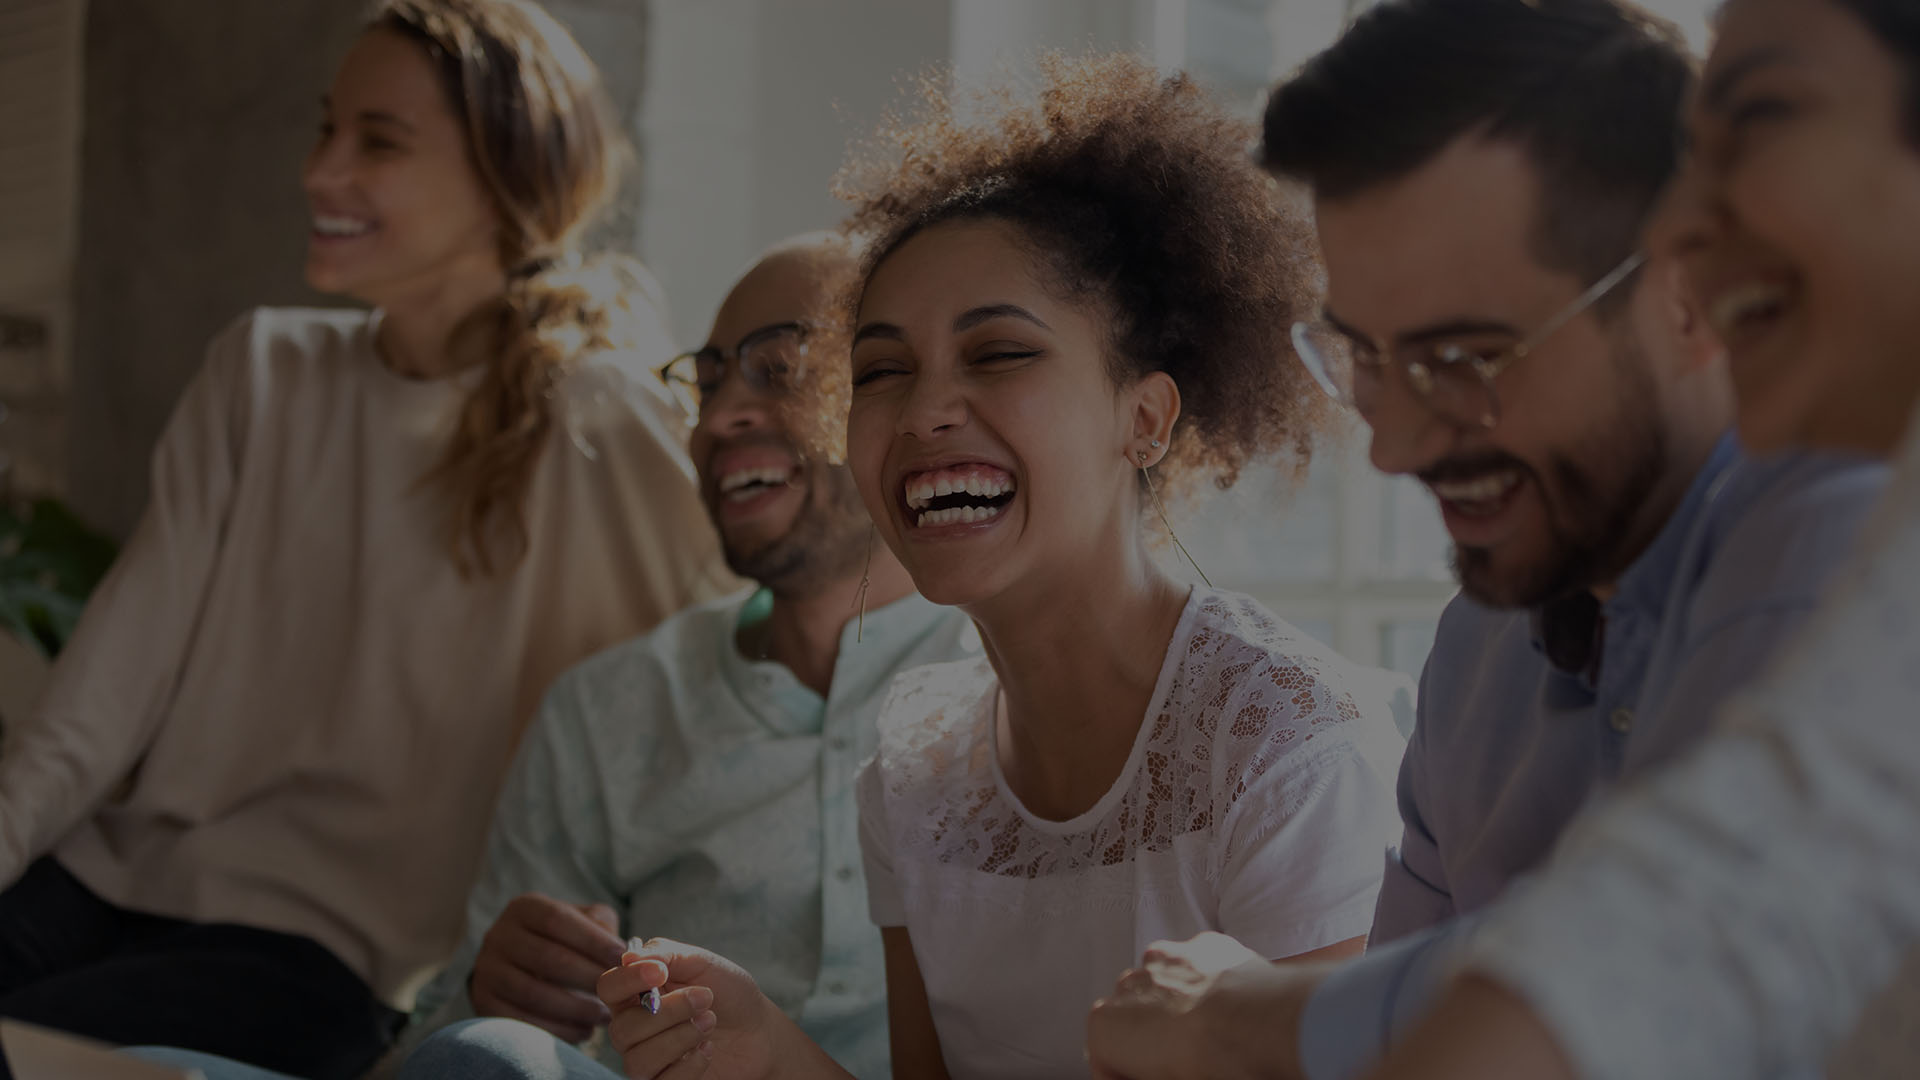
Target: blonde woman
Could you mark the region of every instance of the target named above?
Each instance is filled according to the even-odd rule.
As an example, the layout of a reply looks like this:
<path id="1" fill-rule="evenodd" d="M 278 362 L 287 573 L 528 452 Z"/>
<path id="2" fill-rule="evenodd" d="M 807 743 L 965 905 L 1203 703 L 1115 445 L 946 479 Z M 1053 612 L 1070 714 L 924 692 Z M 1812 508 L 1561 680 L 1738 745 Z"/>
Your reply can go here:
<path id="1" fill-rule="evenodd" d="M 303 182 L 312 213 L 306 276 L 316 289 L 369 304 L 373 311 L 255 310 L 217 336 L 155 452 L 152 504 L 60 663 L 39 714 L 7 730 L 0 784 L 0 1013 L 116 1042 L 187 1045 L 309 1077 L 352 1077 L 379 1055 L 418 987 L 455 945 L 498 784 L 539 694 L 563 668 L 729 583 L 682 446 L 686 426 L 647 372 L 673 352 L 639 271 L 578 257 L 578 236 L 615 193 L 623 147 L 591 62 L 551 17 L 522 0 L 387 0 L 349 52 L 328 94 Z"/>

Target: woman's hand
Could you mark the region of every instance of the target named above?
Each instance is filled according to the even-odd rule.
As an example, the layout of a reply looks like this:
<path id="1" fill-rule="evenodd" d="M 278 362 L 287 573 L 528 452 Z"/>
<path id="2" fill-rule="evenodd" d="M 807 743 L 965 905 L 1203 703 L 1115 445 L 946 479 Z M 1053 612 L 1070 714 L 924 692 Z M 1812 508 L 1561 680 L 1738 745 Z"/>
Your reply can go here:
<path id="1" fill-rule="evenodd" d="M 1289 1077 L 1299 1074 L 1295 1036 L 1300 1008 L 1325 969 L 1314 965 L 1270 962 L 1223 934 L 1208 932 L 1184 943 L 1158 942 L 1145 953 L 1141 967 L 1123 974 L 1113 995 L 1096 1003 L 1088 1021 L 1088 1055 L 1097 1079 L 1169 1080 Z"/>
<path id="2" fill-rule="evenodd" d="M 773 1073 L 773 1044 L 787 1024 L 746 971 L 710 951 L 663 939 L 652 939 L 629 949 L 617 967 L 600 976 L 597 994 L 613 1013 L 608 1032 L 631 1080 L 684 1080 L 709 1074 L 721 1080 L 763 1080 Z M 651 991 L 659 990 L 657 1015 L 646 1007 Z"/>

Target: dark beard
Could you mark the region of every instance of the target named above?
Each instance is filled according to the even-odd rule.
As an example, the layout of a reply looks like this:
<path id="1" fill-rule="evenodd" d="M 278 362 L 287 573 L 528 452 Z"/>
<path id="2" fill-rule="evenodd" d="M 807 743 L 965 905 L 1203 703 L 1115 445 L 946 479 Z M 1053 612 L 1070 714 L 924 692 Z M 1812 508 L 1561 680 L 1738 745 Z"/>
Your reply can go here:
<path id="1" fill-rule="evenodd" d="M 802 592 L 817 583 L 833 581 L 851 574 L 864 560 L 869 520 L 850 473 L 845 467 L 813 466 L 807 467 L 808 495 L 787 533 L 752 550 L 742 550 L 723 540 L 723 553 L 728 566 L 736 574 L 779 592 Z"/>
<path id="2" fill-rule="evenodd" d="M 1604 445 L 1593 445 L 1584 466 L 1569 453 L 1550 454 L 1546 467 L 1555 482 L 1547 487 L 1539 473 L 1517 459 L 1504 457 L 1502 466 L 1524 471 L 1541 496 L 1547 519 L 1549 546 L 1546 556 L 1523 573 L 1499 576 L 1486 549 L 1455 547 L 1450 562 L 1464 594 L 1477 602 L 1496 608 L 1532 608 L 1572 592 L 1612 581 L 1638 557 L 1636 528 L 1649 494 L 1658 487 L 1672 465 L 1666 434 L 1648 404 L 1657 399 L 1645 361 L 1634 343 L 1616 340 L 1613 361 L 1621 367 L 1624 384 L 1613 415 L 1602 427 Z M 1603 473 L 1593 463 L 1618 465 Z"/>
<path id="3" fill-rule="evenodd" d="M 1603 487 L 1599 479 L 1567 457 L 1555 455 L 1549 467 L 1557 483 L 1549 489 L 1530 468 L 1524 468 L 1545 502 L 1549 534 L 1549 549 L 1546 557 L 1520 575 L 1498 575 L 1491 556 L 1485 549 L 1456 546 L 1452 551 L 1451 565 L 1464 593 L 1481 604 L 1500 608 L 1531 608 L 1576 590 L 1589 588 L 1610 580 L 1631 563 L 1636 552 L 1629 552 L 1637 516 L 1649 492 L 1658 484 L 1667 466 L 1663 434 L 1655 427 L 1638 444 L 1639 451 L 1613 483 Z M 1577 512 L 1574 507 L 1592 508 L 1591 512 Z"/>

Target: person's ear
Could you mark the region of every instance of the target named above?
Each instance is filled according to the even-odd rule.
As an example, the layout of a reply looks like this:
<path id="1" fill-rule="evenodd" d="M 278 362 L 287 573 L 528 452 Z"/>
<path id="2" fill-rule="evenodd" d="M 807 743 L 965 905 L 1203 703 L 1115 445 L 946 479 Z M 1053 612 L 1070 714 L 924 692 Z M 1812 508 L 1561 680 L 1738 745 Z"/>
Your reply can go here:
<path id="1" fill-rule="evenodd" d="M 1177 384 L 1167 373 L 1156 371 L 1144 376 L 1131 390 L 1132 429 L 1126 451 L 1129 463 L 1139 467 L 1150 467 L 1158 463 L 1170 449 L 1172 430 L 1180 414 L 1180 396 Z"/>

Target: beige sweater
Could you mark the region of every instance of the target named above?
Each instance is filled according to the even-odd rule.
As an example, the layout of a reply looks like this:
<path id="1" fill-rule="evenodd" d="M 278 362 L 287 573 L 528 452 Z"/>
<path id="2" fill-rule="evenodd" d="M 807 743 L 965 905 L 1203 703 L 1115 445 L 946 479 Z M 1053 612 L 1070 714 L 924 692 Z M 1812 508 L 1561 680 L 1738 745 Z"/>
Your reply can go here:
<path id="1" fill-rule="evenodd" d="M 37 716 L 9 728 L 0 761 L 0 887 L 48 851 L 107 901 L 141 911 L 206 922 L 237 922 L 306 936 L 321 942 L 398 1008 L 459 942 L 465 896 L 476 872 L 495 797 L 519 734 L 554 676 L 594 651 L 642 632 L 686 604 L 731 589 L 682 444 L 686 427 L 646 369 L 665 357 L 600 357 L 560 387 L 555 436 L 541 459 L 526 508 L 532 544 L 526 561 L 504 578 L 464 582 L 443 548 L 438 493 L 417 483 L 443 451 L 456 406 L 481 372 L 430 381 L 402 379 L 381 365 L 371 345 L 376 318 L 363 313 L 259 309 L 213 341 L 206 366 L 185 393 L 155 453 L 151 505 L 58 664 Z"/>

